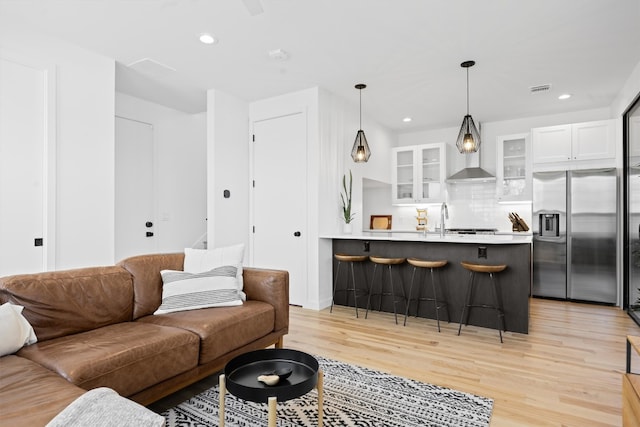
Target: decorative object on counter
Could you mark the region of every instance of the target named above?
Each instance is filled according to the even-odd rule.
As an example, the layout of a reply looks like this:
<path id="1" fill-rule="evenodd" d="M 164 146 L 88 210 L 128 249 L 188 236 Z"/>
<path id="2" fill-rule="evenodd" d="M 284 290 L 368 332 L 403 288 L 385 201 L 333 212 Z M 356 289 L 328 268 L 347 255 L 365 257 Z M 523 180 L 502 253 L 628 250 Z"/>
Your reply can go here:
<path id="1" fill-rule="evenodd" d="M 392 215 L 370 215 L 370 230 L 391 230 L 392 226 Z"/>
<path id="2" fill-rule="evenodd" d="M 416 208 L 417 212 L 417 216 L 416 217 L 417 223 L 416 230 L 426 230 L 427 226 L 427 211 L 426 207 L 425 209 Z"/>
<path id="3" fill-rule="evenodd" d="M 512 230 L 515 231 L 520 232 L 524 232 L 529 231 L 529 228 L 525 221 L 516 213 L 512 212 L 507 215 L 512 223 Z"/>
<path id="4" fill-rule="evenodd" d="M 345 194 L 341 193 L 342 211 L 343 216 L 342 217 L 345 223 L 342 231 L 346 234 L 351 234 L 352 231 L 351 222 L 356 214 L 351 212 L 352 204 L 352 173 L 353 172 L 349 171 L 349 184 L 347 189 L 346 176 L 347 175 L 343 175 L 342 185 L 344 193 Z"/>
<path id="5" fill-rule="evenodd" d="M 371 153 L 367 140 L 361 125 L 362 121 L 361 93 L 362 89 L 366 88 L 366 84 L 356 84 L 355 88 L 359 90 L 360 94 L 360 126 L 356 136 L 354 144 L 351 152 L 351 156 L 354 162 L 359 163 L 365 163 L 370 159 Z"/>
<path id="6" fill-rule="evenodd" d="M 460 153 L 465 154 L 477 152 L 481 144 L 480 135 L 476 127 L 472 117 L 469 113 L 469 67 L 475 66 L 475 61 L 472 60 L 461 63 L 461 67 L 466 68 L 467 72 L 467 113 L 464 118 L 456 141 L 456 145 Z"/>

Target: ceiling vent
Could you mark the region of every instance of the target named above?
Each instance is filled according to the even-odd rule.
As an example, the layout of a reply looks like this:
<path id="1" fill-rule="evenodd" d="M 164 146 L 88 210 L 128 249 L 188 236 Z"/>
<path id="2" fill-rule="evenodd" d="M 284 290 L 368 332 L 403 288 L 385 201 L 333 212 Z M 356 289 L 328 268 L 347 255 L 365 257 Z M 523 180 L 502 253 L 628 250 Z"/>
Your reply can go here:
<path id="1" fill-rule="evenodd" d="M 542 84 L 544 85 L 539 85 L 530 87 L 529 89 L 531 94 L 538 94 L 548 92 L 551 90 L 551 84 Z"/>
<path id="2" fill-rule="evenodd" d="M 173 75 L 176 71 L 176 69 L 150 58 L 144 58 L 133 62 L 127 65 L 130 68 L 147 76 L 152 78 L 159 79 L 167 78 Z"/>

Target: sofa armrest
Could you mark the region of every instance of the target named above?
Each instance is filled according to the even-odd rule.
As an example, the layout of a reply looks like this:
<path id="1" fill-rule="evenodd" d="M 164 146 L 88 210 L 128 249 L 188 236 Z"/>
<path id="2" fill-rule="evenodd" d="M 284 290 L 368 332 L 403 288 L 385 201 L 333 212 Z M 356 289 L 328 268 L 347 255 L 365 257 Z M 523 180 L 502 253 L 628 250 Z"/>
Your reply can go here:
<path id="1" fill-rule="evenodd" d="M 271 304 L 275 309 L 275 331 L 283 329 L 288 331 L 289 321 L 289 275 L 288 271 L 280 270 L 262 269 L 243 267 L 243 289 L 247 296 L 247 300 L 259 300 Z"/>

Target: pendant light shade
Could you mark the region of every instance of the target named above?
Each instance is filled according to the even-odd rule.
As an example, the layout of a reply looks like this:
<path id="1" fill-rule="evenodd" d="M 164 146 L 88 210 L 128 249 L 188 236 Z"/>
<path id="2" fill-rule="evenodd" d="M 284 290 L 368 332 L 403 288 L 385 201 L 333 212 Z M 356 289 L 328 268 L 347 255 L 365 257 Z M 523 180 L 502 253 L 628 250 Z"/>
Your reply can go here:
<path id="1" fill-rule="evenodd" d="M 461 67 L 466 68 L 467 72 L 467 113 L 464 117 L 456 142 L 456 145 L 460 153 L 464 154 L 469 153 L 477 152 L 481 143 L 480 135 L 476 127 L 472 117 L 469 113 L 469 79 L 468 75 L 469 71 L 469 67 L 475 66 L 475 61 L 466 61 L 461 64 Z"/>
<path id="2" fill-rule="evenodd" d="M 366 84 L 358 84 L 354 87 L 360 91 L 360 127 L 357 133 L 351 153 L 351 156 L 354 162 L 359 163 L 364 163 L 368 161 L 371 155 L 371 152 L 364 132 L 362 129 L 361 121 L 362 114 L 361 91 L 362 89 L 366 88 Z"/>

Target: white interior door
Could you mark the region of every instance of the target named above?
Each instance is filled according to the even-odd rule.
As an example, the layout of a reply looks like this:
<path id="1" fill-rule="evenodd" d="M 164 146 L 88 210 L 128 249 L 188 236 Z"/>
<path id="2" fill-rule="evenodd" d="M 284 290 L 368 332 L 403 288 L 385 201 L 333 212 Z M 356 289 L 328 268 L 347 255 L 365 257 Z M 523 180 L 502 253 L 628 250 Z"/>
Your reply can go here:
<path id="1" fill-rule="evenodd" d="M 307 240 L 306 143 L 306 115 L 301 112 L 295 114 L 254 122 L 253 165 L 254 186 L 253 191 L 253 213 L 252 266 L 281 269 L 289 271 L 290 287 L 290 304 L 305 305 L 307 296 Z"/>
<path id="2" fill-rule="evenodd" d="M 134 255 L 154 253 L 157 249 L 155 233 L 154 208 L 153 128 L 151 124 L 116 116 L 115 126 L 115 262 Z"/>
<path id="3" fill-rule="evenodd" d="M 45 163 L 47 138 L 47 81 L 46 70 L 36 68 L 0 57 L 0 276 L 22 273 L 30 273 L 43 271 L 47 268 L 45 244 L 49 244 L 48 239 L 44 239 L 45 228 L 46 192 L 46 167 Z"/>

